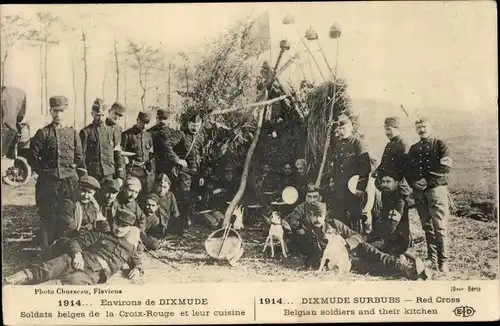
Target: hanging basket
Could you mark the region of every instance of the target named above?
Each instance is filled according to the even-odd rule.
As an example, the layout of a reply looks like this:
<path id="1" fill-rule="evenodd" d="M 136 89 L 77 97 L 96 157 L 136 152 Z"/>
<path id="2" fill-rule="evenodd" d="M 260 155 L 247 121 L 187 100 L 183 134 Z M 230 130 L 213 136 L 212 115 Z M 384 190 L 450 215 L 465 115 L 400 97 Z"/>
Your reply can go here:
<path id="1" fill-rule="evenodd" d="M 242 239 L 239 233 L 233 229 L 229 229 L 229 232 L 224 242 L 222 237 L 226 228 L 222 228 L 215 231 L 209 236 L 205 242 L 205 248 L 209 256 L 215 259 L 220 260 L 227 260 L 232 266 L 235 265 L 242 256 L 244 251 L 244 244 Z"/>

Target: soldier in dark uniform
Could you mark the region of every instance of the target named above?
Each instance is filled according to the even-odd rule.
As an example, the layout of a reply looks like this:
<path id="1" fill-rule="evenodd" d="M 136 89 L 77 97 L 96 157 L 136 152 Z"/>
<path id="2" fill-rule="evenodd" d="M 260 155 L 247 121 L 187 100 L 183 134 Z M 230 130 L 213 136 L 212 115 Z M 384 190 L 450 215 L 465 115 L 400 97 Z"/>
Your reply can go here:
<path id="1" fill-rule="evenodd" d="M 400 188 L 404 195 L 408 197 L 411 193 L 411 189 L 404 178 L 403 173 L 404 167 L 406 160 L 406 155 L 408 151 L 408 147 L 401 135 L 400 129 L 400 121 L 398 117 L 389 117 L 385 119 L 384 124 L 385 133 L 389 140 L 384 150 L 380 163 L 376 169 L 372 172 L 372 176 L 376 179 L 376 186 L 379 187 L 380 179 L 378 176 L 383 170 L 388 170 L 397 172 L 403 179 L 397 181 L 400 181 Z"/>
<path id="2" fill-rule="evenodd" d="M 80 134 L 85 160 L 89 175 L 94 177 L 102 184 L 107 179 L 117 178 L 121 184 L 126 173 L 123 159 L 120 154 L 121 136 L 122 132 L 121 128 L 117 123 L 125 112 L 125 107 L 118 103 L 114 103 L 109 111 L 109 116 L 103 121 L 104 116 L 107 108 L 102 99 L 97 98 L 94 102 L 92 109 L 92 113 L 94 120 L 91 124 L 81 130 Z"/>
<path id="3" fill-rule="evenodd" d="M 173 151 L 172 147 L 169 142 L 175 130 L 171 129 L 167 124 L 168 116 L 168 111 L 164 109 L 158 109 L 156 117 L 157 121 L 156 125 L 155 125 L 148 130 L 152 136 L 154 153 L 156 158 L 155 163 L 157 173 L 166 173 L 169 177 L 173 176 L 171 175 L 173 166 L 168 158 L 173 156 Z"/>
<path id="4" fill-rule="evenodd" d="M 203 137 L 200 132 L 202 124 L 202 120 L 199 115 L 195 115 L 188 121 L 188 125 L 180 131 L 175 130 L 171 135 L 168 144 L 167 159 L 171 163 L 167 164 L 173 167 L 172 178 L 172 185 L 175 193 L 178 200 L 178 204 L 181 216 L 184 220 L 184 226 L 178 226 L 179 233 L 182 233 L 184 228 L 191 225 L 191 217 L 193 208 L 194 200 L 197 197 L 191 189 L 193 177 L 197 177 L 199 173 L 202 153 Z"/>
<path id="5" fill-rule="evenodd" d="M 155 176 L 154 172 L 153 149 L 153 141 L 150 132 L 145 129 L 146 125 L 151 121 L 151 114 L 144 112 L 139 112 L 136 124 L 132 127 L 123 132 L 121 144 L 122 150 L 135 153 L 136 155 L 130 159 L 129 166 L 127 170 L 128 175 L 138 178 L 141 182 L 142 188 L 142 197 L 150 192 L 153 187 Z"/>
<path id="6" fill-rule="evenodd" d="M 428 262 L 431 267 L 438 267 L 441 272 L 446 273 L 449 271 L 448 262 L 448 249 L 447 228 L 449 213 L 448 184 L 447 178 L 452 166 L 452 160 L 450 156 L 450 150 L 446 142 L 431 136 L 430 131 L 430 125 L 427 119 L 421 117 L 415 123 L 416 130 L 421 138 L 419 142 L 411 146 L 407 156 L 407 163 L 405 172 L 407 181 L 413 189 L 416 207 L 420 217 L 422 226 L 426 236 L 427 248 Z"/>
<path id="7" fill-rule="evenodd" d="M 85 168 L 81 142 L 74 128 L 65 124 L 69 119 L 67 111 L 68 101 L 65 96 L 54 96 L 49 100 L 52 123 L 37 131 L 31 141 L 27 159 L 29 164 L 38 175 L 35 192 L 36 203 L 42 223 L 41 234 L 41 242 L 42 248 L 46 248 L 61 235 L 55 234 L 59 207 L 61 202 L 68 199 L 73 200 L 75 188 L 78 184 L 77 168 Z"/>
<path id="8" fill-rule="evenodd" d="M 64 247 L 64 253 L 52 259 L 37 264 L 30 268 L 25 269 L 5 278 L 5 284 L 37 284 L 54 281 L 60 284 L 83 285 L 94 285 L 98 283 L 104 283 L 127 263 L 130 268 L 128 275 L 129 279 L 137 279 L 143 272 L 141 261 L 142 246 L 139 245 L 140 235 L 139 229 L 133 226 L 135 217 L 130 211 L 119 210 L 109 233 L 105 233 L 94 231 L 89 231 L 69 240 Z"/>
<path id="9" fill-rule="evenodd" d="M 353 229 L 358 233 L 362 232 L 361 227 L 362 203 L 368 185 L 369 177 L 371 170 L 371 164 L 367 146 L 363 140 L 357 137 L 352 134 L 353 130 L 352 122 L 349 117 L 342 115 L 338 119 L 337 123 L 338 125 L 337 130 L 339 139 L 333 149 L 333 167 L 331 171 L 333 194 L 333 205 L 331 205 L 332 213 L 334 217 Z M 348 180 L 355 175 L 359 175 L 359 179 L 356 189 L 356 194 L 352 194 L 348 188 Z"/>
<path id="10" fill-rule="evenodd" d="M 106 219 L 109 220 L 111 219 L 113 214 L 112 210 L 113 204 L 117 197 L 120 191 L 121 186 L 117 180 L 111 179 L 107 179 L 104 183 L 98 196 L 98 202 L 100 210 Z"/>
<path id="11" fill-rule="evenodd" d="M 405 253 L 411 245 L 411 238 L 408 213 L 408 205 L 403 195 L 400 187 L 401 171 L 392 171 L 384 168 L 379 174 L 381 184 L 380 187 L 382 191 L 382 203 L 380 212 L 373 230 L 366 238 L 367 241 L 378 249 L 393 256 L 399 256 Z"/>

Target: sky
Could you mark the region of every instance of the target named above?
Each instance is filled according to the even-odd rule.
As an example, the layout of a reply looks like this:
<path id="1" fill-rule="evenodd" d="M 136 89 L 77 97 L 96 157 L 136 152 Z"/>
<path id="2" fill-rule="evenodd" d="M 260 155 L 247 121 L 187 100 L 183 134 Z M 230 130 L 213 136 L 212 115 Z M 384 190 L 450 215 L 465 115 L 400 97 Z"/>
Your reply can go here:
<path id="1" fill-rule="evenodd" d="M 32 16 L 38 11 L 48 11 L 61 17 L 67 24 L 80 28 L 86 13 L 91 12 L 93 29 L 89 31 L 89 99 L 100 96 L 105 69 L 110 66 L 113 41 L 116 36 L 121 45 L 127 39 L 159 47 L 168 53 L 203 51 L 205 44 L 219 35 L 239 18 L 255 17 L 267 10 L 269 14 L 272 44 L 272 63 L 277 59 L 279 40 L 288 39 L 291 45 L 290 55 L 299 50 L 306 72 L 313 71 L 316 80 L 321 80 L 312 60 L 305 53 L 296 30 L 302 35 L 310 27 L 319 34 L 319 42 L 330 65 L 334 68 L 336 54 L 338 49 L 337 71 L 339 76 L 347 80 L 351 97 L 378 100 L 421 110 L 439 107 L 457 110 L 497 110 L 497 42 L 495 1 L 426 2 L 397 2 L 275 3 L 187 4 L 93 5 L 10 5 L 0 7 L 1 16 L 15 12 L 25 16 Z M 51 48 L 49 52 L 49 94 L 66 94 L 73 102 L 72 75 L 73 58 L 77 58 L 75 65 L 77 79 L 81 80 L 82 70 L 79 34 L 64 34 L 54 30 L 55 35 L 63 39 L 60 46 Z M 36 48 L 16 47 L 6 70 L 6 82 L 23 87 L 27 90 L 30 102 L 39 108 L 40 96 L 40 57 Z M 323 71 L 327 72 L 326 65 L 319 51 L 318 41 L 309 41 L 308 45 Z M 104 97 L 114 99 L 113 73 L 108 70 Z M 338 43 L 328 37 L 329 28 L 335 22 L 341 25 L 342 33 Z M 281 24 L 286 13 L 295 17 L 295 26 Z M 290 68 L 290 74 L 299 72 L 299 65 Z M 82 109 L 77 95 L 77 115 Z M 138 83 L 131 74 L 128 84 Z M 137 106 L 137 101 L 130 100 L 130 105 Z"/>

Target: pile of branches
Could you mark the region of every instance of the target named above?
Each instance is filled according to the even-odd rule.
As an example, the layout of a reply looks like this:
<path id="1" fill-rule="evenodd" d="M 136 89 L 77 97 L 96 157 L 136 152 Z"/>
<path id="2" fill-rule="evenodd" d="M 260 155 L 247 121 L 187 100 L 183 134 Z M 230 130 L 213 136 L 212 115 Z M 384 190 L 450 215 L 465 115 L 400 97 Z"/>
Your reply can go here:
<path id="1" fill-rule="evenodd" d="M 321 163 L 323 153 L 327 135 L 328 125 L 330 118 L 330 112 L 334 91 L 334 81 L 328 81 L 308 91 L 305 101 L 306 114 L 304 152 L 308 163 L 312 171 L 318 171 Z M 351 106 L 352 102 L 347 92 L 347 84 L 345 80 L 337 78 L 336 83 L 336 91 L 333 115 L 334 121 L 342 113 L 350 117 L 353 123 L 355 133 L 359 133 L 358 129 L 359 123 L 358 115 L 354 112 Z M 332 134 L 330 148 L 335 145 L 335 138 Z"/>
<path id="2" fill-rule="evenodd" d="M 185 126 L 188 119 L 195 114 L 200 114 L 204 121 L 203 131 L 207 140 L 204 147 L 203 164 L 212 165 L 222 161 L 225 164 L 232 163 L 237 166 L 242 164 L 257 124 L 253 109 L 245 109 L 223 114 L 216 114 L 217 111 L 240 107 L 244 105 L 255 101 L 256 91 L 256 74 L 259 70 L 256 60 L 249 58 L 242 48 L 241 43 L 242 35 L 247 26 L 245 21 L 239 21 L 231 28 L 207 47 L 205 54 L 195 68 L 196 72 L 191 91 L 185 97 L 180 118 L 181 125 Z"/>

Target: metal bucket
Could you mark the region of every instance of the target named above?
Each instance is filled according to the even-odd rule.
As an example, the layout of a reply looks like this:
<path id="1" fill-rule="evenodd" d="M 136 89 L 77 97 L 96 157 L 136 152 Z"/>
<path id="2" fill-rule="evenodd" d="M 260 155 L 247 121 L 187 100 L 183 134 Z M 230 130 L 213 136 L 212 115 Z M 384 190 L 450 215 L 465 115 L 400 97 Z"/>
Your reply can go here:
<path id="1" fill-rule="evenodd" d="M 232 265 L 236 264 L 242 256 L 244 251 L 243 246 L 243 241 L 239 233 L 233 229 L 229 229 L 228 235 L 224 243 L 222 237 L 226 228 L 222 228 L 215 231 L 209 236 L 205 242 L 205 248 L 209 256 L 215 259 L 220 260 L 226 260 Z"/>

